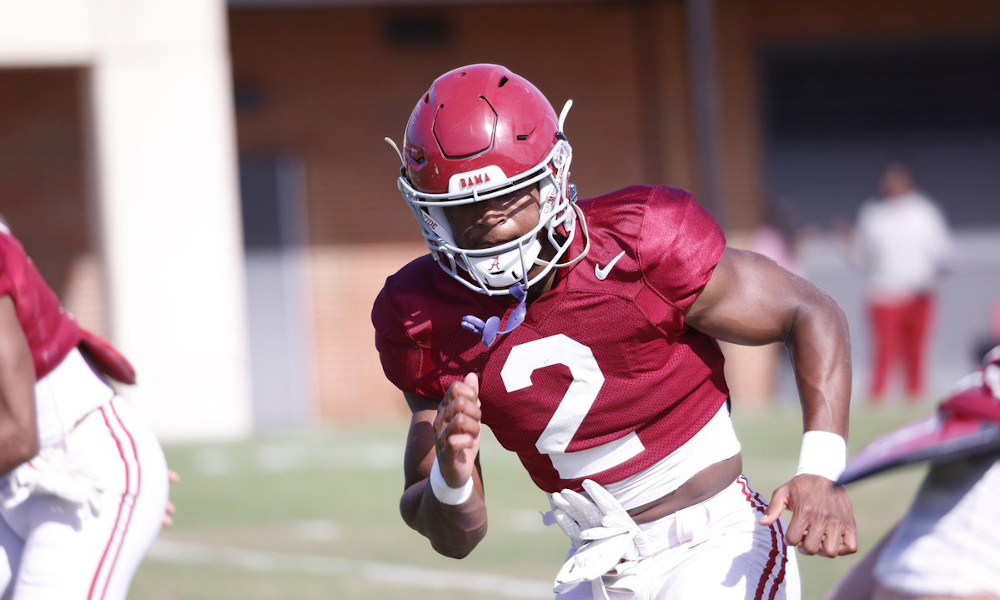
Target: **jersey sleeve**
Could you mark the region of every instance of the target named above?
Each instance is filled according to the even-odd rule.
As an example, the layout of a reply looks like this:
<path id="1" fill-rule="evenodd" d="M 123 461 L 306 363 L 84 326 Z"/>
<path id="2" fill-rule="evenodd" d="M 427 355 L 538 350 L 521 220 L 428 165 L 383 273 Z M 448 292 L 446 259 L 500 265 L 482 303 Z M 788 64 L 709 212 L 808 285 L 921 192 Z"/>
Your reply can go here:
<path id="1" fill-rule="evenodd" d="M 710 279 L 726 248 L 725 235 L 714 216 L 695 201 L 694 196 L 685 191 L 671 188 L 654 188 L 650 195 L 638 241 L 638 253 L 644 280 L 652 298 L 646 298 L 646 305 L 658 300 L 664 305 L 654 311 L 661 326 L 670 329 L 683 329 L 685 314 L 698 297 Z"/>
<path id="2" fill-rule="evenodd" d="M 393 303 L 390 283 L 388 282 L 379 294 L 374 303 L 371 315 L 372 322 L 375 329 L 375 345 L 379 355 L 384 374 L 390 382 L 403 392 L 417 394 L 431 398 L 438 398 L 442 397 L 437 380 L 433 376 L 434 366 L 430 357 L 430 348 L 416 340 L 415 333 L 410 331 Z"/>

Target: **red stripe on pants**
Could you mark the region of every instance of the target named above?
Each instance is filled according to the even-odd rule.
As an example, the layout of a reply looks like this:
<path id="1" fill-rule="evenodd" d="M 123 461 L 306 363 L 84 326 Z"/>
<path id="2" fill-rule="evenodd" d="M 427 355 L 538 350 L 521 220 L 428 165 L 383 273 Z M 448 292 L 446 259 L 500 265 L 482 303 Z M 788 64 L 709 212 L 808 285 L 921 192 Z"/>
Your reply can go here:
<path id="1" fill-rule="evenodd" d="M 130 526 L 133 515 L 140 496 L 142 485 L 142 472 L 136 444 L 134 439 L 131 433 L 121 418 L 113 403 L 108 404 L 117 422 L 128 438 L 135 461 L 135 470 L 136 472 L 134 493 L 119 545 L 116 551 L 114 559 L 111 564 L 101 597 L 102 599 L 106 596 L 111 577 L 117 564 L 121 551 L 125 544 L 125 538 Z M 118 448 L 121 449 L 121 443 Z"/>
<path id="2" fill-rule="evenodd" d="M 124 543 L 134 510 L 134 501 L 128 508 L 128 513 L 123 524 L 123 514 L 131 493 L 137 495 L 138 489 L 133 490 L 133 483 L 138 484 L 137 480 L 133 479 L 127 454 L 121 439 L 116 432 L 108 416 L 107 407 L 100 407 L 100 411 L 106 426 L 117 448 L 123 464 L 124 470 L 125 488 L 122 494 L 115 521 L 112 527 L 108 541 L 93 577 L 87 596 L 88 600 L 101 599 L 105 597 L 121 548 Z M 116 535 L 120 530 L 122 534 L 105 576 L 103 588 L 98 593 L 97 586 L 105 568 L 106 562 L 114 544 Z M 132 454 L 136 461 L 136 467 L 138 470 L 138 457 L 133 438 L 118 416 L 113 406 L 109 404 L 118 424 L 120 425 L 132 444 Z"/>
<path id="3" fill-rule="evenodd" d="M 755 591 L 755 600 L 763 600 L 767 583 L 773 572 L 779 556 L 781 557 L 781 564 L 777 575 L 772 584 L 771 590 L 767 600 L 774 600 L 784 578 L 787 561 L 787 547 L 785 542 L 783 529 L 779 519 L 769 527 L 771 534 L 772 546 L 767 563 Z M 745 477 L 741 476 L 736 480 L 740 483 L 744 495 L 748 501 L 762 516 L 766 514 L 767 503 L 762 499 L 758 493 L 750 489 Z"/>

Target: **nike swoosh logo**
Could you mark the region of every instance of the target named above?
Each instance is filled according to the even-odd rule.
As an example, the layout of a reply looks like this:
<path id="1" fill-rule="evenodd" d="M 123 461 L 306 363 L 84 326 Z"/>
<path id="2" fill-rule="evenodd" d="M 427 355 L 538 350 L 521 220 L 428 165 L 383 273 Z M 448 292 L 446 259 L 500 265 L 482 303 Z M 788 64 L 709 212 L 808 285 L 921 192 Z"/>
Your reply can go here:
<path id="1" fill-rule="evenodd" d="M 626 253 L 624 250 L 614 258 L 602 269 L 599 264 L 595 264 L 595 274 L 598 280 L 605 280 L 614 266 Z"/>

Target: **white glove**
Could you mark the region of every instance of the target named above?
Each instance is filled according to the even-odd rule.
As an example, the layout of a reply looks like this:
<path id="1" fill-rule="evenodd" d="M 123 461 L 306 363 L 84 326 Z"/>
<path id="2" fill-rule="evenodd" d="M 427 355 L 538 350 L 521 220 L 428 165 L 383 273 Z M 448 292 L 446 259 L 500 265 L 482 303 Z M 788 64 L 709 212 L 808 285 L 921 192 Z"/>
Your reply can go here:
<path id="1" fill-rule="evenodd" d="M 549 496 L 551 508 L 551 520 L 546 519 L 546 524 L 550 525 L 554 521 L 570 539 L 574 550 L 583 545 L 584 541 L 581 534 L 583 530 L 600 526 L 603 515 L 598 508 L 591 500 L 572 490 L 568 489 L 554 493 Z"/>
<path id="2" fill-rule="evenodd" d="M 6 476 L 0 488 L 0 505 L 9 510 L 20 504 L 33 494 L 54 496 L 76 505 L 82 516 L 85 509 L 95 516 L 99 514 L 102 489 L 90 478 L 66 465 L 65 454 L 57 453 L 49 459 L 46 449 L 29 461 L 19 466 Z"/>
<path id="3" fill-rule="evenodd" d="M 592 480 L 584 480 L 583 486 L 590 499 L 570 490 L 566 490 L 552 494 L 553 516 L 556 522 L 571 539 L 576 550 L 567 560 L 555 578 L 554 592 L 559 593 L 567 592 L 581 583 L 594 580 L 611 571 L 619 573 L 629 569 L 639 557 L 635 544 L 635 537 L 641 534 L 641 530 L 613 495 Z"/>

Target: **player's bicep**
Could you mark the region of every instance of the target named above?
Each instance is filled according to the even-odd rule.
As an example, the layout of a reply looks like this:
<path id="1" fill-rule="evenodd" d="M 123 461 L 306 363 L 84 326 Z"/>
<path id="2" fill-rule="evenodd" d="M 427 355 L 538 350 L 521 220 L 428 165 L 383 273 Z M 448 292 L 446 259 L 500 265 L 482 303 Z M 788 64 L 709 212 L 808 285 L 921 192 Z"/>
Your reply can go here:
<path id="1" fill-rule="evenodd" d="M 434 423 L 439 402 L 417 394 L 403 393 L 412 412 L 404 456 L 404 466 L 405 488 L 428 477 L 436 455 Z"/>
<path id="2" fill-rule="evenodd" d="M 719 340 L 746 345 L 759 345 L 782 341 L 792 325 L 798 308 L 809 284 L 782 268 L 770 259 L 753 252 L 727 248 L 704 290 L 688 311 L 685 321 L 688 325 Z"/>

